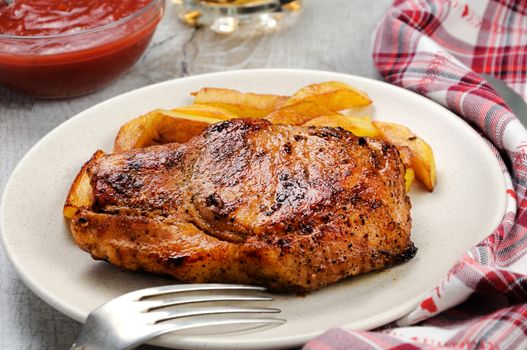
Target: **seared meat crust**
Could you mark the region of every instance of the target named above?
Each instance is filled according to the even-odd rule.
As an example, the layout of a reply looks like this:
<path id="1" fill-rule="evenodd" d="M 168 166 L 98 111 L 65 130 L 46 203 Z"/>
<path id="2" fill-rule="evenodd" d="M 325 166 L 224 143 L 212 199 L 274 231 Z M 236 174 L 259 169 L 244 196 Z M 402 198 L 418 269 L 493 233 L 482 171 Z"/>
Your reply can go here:
<path id="1" fill-rule="evenodd" d="M 380 140 L 358 137 L 342 129 L 274 125 L 264 120 L 237 119 L 215 124 L 185 144 L 169 144 L 109 155 L 98 155 L 88 162 L 87 167 L 93 194 L 93 205 L 78 211 L 71 222 L 71 230 L 76 243 L 97 259 L 103 259 L 128 270 L 139 270 L 170 275 L 183 282 L 225 282 L 259 284 L 277 291 L 307 291 L 316 289 L 346 277 L 382 268 L 414 256 L 416 250 L 410 239 L 411 221 L 409 200 L 405 193 L 404 178 L 405 169 L 394 146 Z"/>

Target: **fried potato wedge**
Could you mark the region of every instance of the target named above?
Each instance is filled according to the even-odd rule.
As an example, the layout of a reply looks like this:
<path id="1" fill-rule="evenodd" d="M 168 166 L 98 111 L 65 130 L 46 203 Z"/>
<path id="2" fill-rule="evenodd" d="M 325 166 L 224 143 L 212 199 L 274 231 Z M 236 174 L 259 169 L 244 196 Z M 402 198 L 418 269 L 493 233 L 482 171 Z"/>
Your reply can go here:
<path id="1" fill-rule="evenodd" d="M 335 113 L 335 115 L 317 117 L 303 124 L 303 125 L 308 126 L 321 126 L 340 127 L 351 132 L 357 136 L 361 136 L 376 137 L 380 135 L 377 129 L 369 118 L 370 117 L 364 117 L 346 116 L 341 114 Z"/>
<path id="2" fill-rule="evenodd" d="M 302 102 L 282 107 L 269 114 L 265 118 L 274 124 L 295 125 L 302 125 L 315 118 L 322 116 L 329 116 L 327 117 L 339 116 L 339 114 L 313 102 L 309 101 L 300 101 Z"/>
<path id="3" fill-rule="evenodd" d="M 404 175 L 406 192 L 409 192 L 413 183 L 415 180 L 415 173 L 413 169 L 411 168 L 406 168 L 405 177 Z"/>
<path id="4" fill-rule="evenodd" d="M 406 146 L 396 145 L 396 149 L 397 148 L 401 159 L 406 168 L 411 168 L 412 164 L 412 152 L 409 147 Z"/>
<path id="5" fill-rule="evenodd" d="M 366 93 L 342 82 L 328 81 L 303 87 L 290 97 L 270 94 L 244 93 L 232 89 L 216 88 L 204 88 L 191 94 L 195 97 L 192 105 L 171 110 L 156 110 L 132 120 L 121 127 L 114 144 L 114 152 L 173 142 L 185 142 L 202 131 L 210 124 L 235 118 L 264 118 L 275 124 L 340 127 L 353 133 L 358 136 L 378 137 L 395 145 L 407 170 L 405 176 L 407 191 L 416 179 L 423 183 L 428 190 L 433 191 L 436 183 L 436 169 L 432 148 L 422 139 L 413 134 L 407 127 L 385 122 L 372 122 L 368 114 L 373 112 L 372 101 Z"/>
<path id="6" fill-rule="evenodd" d="M 85 163 L 76 177 L 70 189 L 63 209 L 63 213 L 66 218 L 72 219 L 79 209 L 84 208 L 89 208 L 93 203 L 93 195 L 88 172 L 87 173 L 89 163 L 103 156 L 105 152 L 98 150 L 89 161 Z"/>
<path id="7" fill-rule="evenodd" d="M 385 140 L 398 147 L 407 146 L 410 150 L 411 155 L 410 164 L 411 168 L 415 171 L 415 177 L 421 182 L 422 182 L 429 191 L 433 191 L 436 183 L 436 170 L 435 161 L 432 149 L 429 144 L 422 139 L 418 137 L 408 128 L 394 123 L 384 122 L 378 122 L 374 121 L 373 124 L 376 126 L 380 133 L 380 138 Z"/>
<path id="8" fill-rule="evenodd" d="M 309 85 L 300 89 L 287 100 L 285 104 L 290 105 L 303 101 L 309 101 L 314 102 L 332 111 L 339 111 L 356 107 L 366 106 L 372 103 L 372 101 L 366 93 L 344 83 L 335 81 L 330 81 L 321 83 Z"/>
<path id="9" fill-rule="evenodd" d="M 203 88 L 191 94 L 195 97 L 194 104 L 201 104 L 210 105 L 223 108 L 242 118 L 262 118 L 280 107 L 287 101 L 288 97 L 286 96 L 250 93 L 242 93 L 236 90 L 217 88 Z"/>
<path id="10" fill-rule="evenodd" d="M 226 109 L 209 105 L 203 104 L 195 104 L 187 106 L 173 109 L 171 109 L 172 112 L 181 113 L 187 115 L 191 115 L 201 117 L 208 117 L 215 118 L 223 120 L 227 120 L 235 118 L 238 118 L 238 116 Z"/>
<path id="11" fill-rule="evenodd" d="M 225 118 L 213 117 L 209 116 L 184 113 L 179 112 L 176 108 L 176 110 L 155 110 L 132 120 L 121 127 L 115 140 L 113 151 L 117 152 L 159 144 L 175 142 L 183 143 L 189 140 L 194 136 L 200 134 L 208 125 L 225 120 Z"/>

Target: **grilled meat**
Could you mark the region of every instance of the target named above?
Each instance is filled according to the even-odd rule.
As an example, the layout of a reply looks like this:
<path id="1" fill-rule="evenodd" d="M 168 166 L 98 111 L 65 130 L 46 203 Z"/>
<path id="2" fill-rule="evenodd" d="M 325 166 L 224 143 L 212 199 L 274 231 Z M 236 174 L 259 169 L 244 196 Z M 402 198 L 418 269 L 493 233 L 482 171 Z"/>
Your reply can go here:
<path id="1" fill-rule="evenodd" d="M 228 282 L 264 285 L 276 291 L 299 292 L 313 290 L 346 277 L 382 268 L 413 257 L 416 250 L 410 239 L 411 221 L 409 200 L 405 193 L 404 176 L 405 170 L 395 147 L 383 141 L 360 137 L 338 128 L 274 125 L 264 120 L 236 119 L 212 125 L 202 133 L 185 144 L 169 144 L 108 155 L 98 152 L 81 171 L 89 179 L 90 203 L 80 208 L 71 221 L 71 229 L 75 242 L 96 259 L 102 259 L 128 270 L 139 270 L 170 275 L 183 282 Z"/>

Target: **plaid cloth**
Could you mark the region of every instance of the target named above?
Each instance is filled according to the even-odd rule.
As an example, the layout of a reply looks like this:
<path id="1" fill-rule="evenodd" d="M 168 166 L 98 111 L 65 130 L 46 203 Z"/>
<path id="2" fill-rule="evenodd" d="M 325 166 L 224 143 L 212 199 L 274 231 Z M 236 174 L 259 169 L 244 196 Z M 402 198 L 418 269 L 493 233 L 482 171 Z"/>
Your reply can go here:
<path id="1" fill-rule="evenodd" d="M 527 95 L 527 0 L 396 0 L 376 31 L 373 49 L 373 59 L 379 71 L 387 81 L 428 97 L 459 115 L 485 136 L 501 162 L 507 186 L 507 211 L 499 228 L 466 254 L 451 270 L 441 283 L 422 300 L 420 306 L 398 321 L 374 332 L 347 331 L 342 329 L 333 329 L 306 344 L 304 349 L 314 350 L 349 349 L 527 349 L 527 132 L 503 101 L 491 87 L 478 73 L 491 74 L 504 81 L 525 99 Z"/>

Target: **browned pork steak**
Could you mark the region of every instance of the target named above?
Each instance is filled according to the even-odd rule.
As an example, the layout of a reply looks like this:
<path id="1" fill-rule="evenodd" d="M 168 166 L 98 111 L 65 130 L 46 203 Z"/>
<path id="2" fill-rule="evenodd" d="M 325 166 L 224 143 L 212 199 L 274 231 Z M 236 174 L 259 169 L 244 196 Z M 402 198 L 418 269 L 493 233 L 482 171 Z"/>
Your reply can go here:
<path id="1" fill-rule="evenodd" d="M 411 224 L 409 200 L 405 193 L 404 167 L 394 146 L 379 140 L 355 136 L 347 131 L 336 128 L 274 125 L 264 120 L 237 119 L 212 125 L 202 133 L 185 144 L 169 144 L 108 155 L 99 154 L 86 164 L 93 192 L 93 205 L 78 211 L 71 222 L 71 230 L 76 243 L 96 259 L 103 259 L 122 268 L 170 275 L 183 282 L 228 282 L 264 285 L 276 291 L 310 291 L 350 276 L 382 268 L 413 257 L 416 250 L 410 239 Z"/>

